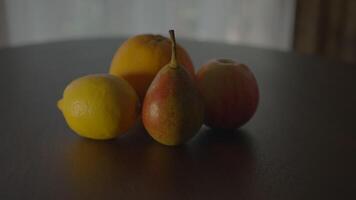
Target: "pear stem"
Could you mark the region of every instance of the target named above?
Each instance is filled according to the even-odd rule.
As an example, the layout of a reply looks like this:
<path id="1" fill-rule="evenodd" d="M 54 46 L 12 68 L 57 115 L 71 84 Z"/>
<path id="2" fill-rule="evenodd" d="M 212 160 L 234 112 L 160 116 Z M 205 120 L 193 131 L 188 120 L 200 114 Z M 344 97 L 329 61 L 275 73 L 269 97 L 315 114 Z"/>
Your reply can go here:
<path id="1" fill-rule="evenodd" d="M 174 30 L 169 30 L 170 38 L 172 45 L 171 62 L 170 60 L 171 65 L 173 68 L 177 68 L 178 66 L 177 60 L 176 49 L 176 43 Z"/>

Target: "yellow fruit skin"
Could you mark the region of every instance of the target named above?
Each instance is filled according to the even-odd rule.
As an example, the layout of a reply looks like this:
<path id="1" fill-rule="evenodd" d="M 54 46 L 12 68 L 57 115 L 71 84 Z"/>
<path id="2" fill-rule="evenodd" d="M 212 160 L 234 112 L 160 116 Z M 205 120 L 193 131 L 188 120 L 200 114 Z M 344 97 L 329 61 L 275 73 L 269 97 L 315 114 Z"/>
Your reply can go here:
<path id="1" fill-rule="evenodd" d="M 139 111 L 138 104 L 139 102 L 138 97 L 133 88 L 123 79 L 107 74 L 95 74 L 79 78 L 71 82 L 64 90 L 63 98 L 57 102 L 57 106 L 62 112 L 69 127 L 79 135 L 83 137 L 94 139 L 112 139 L 125 132 L 135 123 Z"/>
<path id="2" fill-rule="evenodd" d="M 169 39 L 160 35 L 142 34 L 133 37 L 124 42 L 120 48 L 117 51 L 113 58 L 110 69 L 110 74 L 112 74 L 123 78 L 129 82 L 133 87 L 142 101 L 150 84 L 155 76 L 162 67 L 169 63 L 171 56 L 171 44 Z M 178 62 L 183 65 L 193 78 L 195 77 L 194 68 L 190 56 L 179 44 L 177 47 L 177 52 Z"/>

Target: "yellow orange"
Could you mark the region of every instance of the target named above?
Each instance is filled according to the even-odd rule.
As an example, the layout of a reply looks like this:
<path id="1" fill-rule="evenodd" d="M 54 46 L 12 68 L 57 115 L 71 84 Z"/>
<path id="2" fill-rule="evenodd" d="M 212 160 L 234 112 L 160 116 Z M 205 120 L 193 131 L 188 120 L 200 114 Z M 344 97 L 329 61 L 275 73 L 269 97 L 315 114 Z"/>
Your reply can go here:
<path id="1" fill-rule="evenodd" d="M 171 44 L 169 39 L 161 35 L 145 34 L 141 34 L 133 37 L 124 42 L 114 55 L 110 69 L 110 74 L 112 74 L 123 78 L 131 84 L 142 101 L 150 84 L 157 73 L 162 67 L 169 63 L 171 56 Z M 177 53 L 178 61 L 191 75 L 193 77 L 195 76 L 193 64 L 190 57 L 185 49 L 179 45 L 177 45 Z"/>

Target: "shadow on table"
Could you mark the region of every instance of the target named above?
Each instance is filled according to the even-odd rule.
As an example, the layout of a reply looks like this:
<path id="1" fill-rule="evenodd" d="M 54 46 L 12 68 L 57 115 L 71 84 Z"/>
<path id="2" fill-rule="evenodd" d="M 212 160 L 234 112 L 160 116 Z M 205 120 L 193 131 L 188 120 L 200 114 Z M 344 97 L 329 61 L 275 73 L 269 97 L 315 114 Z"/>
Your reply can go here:
<path id="1" fill-rule="evenodd" d="M 127 198 L 135 198 L 143 193 L 145 198 L 163 198 L 170 199 L 174 198 L 181 199 L 194 197 L 219 198 L 223 199 L 232 195 L 243 197 L 252 195 L 249 186 L 254 182 L 255 162 L 252 149 L 253 141 L 249 134 L 242 130 L 231 132 L 216 131 L 203 127 L 199 134 L 191 141 L 185 145 L 177 147 L 168 147 L 155 142 L 148 136 L 141 124 L 129 134 L 119 139 L 110 141 L 95 141 L 78 138 L 72 144 L 69 149 L 67 163 L 70 176 L 74 188 L 79 189 L 91 188 L 92 192 L 123 192 Z"/>

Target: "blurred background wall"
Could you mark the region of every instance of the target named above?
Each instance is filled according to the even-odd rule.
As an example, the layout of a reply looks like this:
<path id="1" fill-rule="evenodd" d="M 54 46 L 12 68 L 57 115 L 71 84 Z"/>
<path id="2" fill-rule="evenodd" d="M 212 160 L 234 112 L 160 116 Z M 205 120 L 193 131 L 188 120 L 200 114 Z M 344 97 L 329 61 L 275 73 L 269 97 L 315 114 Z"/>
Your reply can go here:
<path id="1" fill-rule="evenodd" d="M 88 37 L 125 36 L 146 32 L 166 34 L 169 28 L 174 28 L 181 37 L 194 39 L 234 43 L 285 50 L 290 50 L 293 45 L 293 35 L 295 0 L 174 0 L 0 0 L 0 29 L 2 34 L 0 44 L 14 46 L 43 42 Z"/>
<path id="2" fill-rule="evenodd" d="M 179 36 L 195 40 L 212 41 L 246 45 L 288 51 L 295 51 L 299 53 L 317 55 L 346 62 L 356 63 L 356 0 L 0 0 L 0 46 L 15 46 L 72 39 L 106 37 L 124 37 L 141 33 L 157 33 L 167 35 L 167 30 L 171 28 L 175 29 Z"/>

